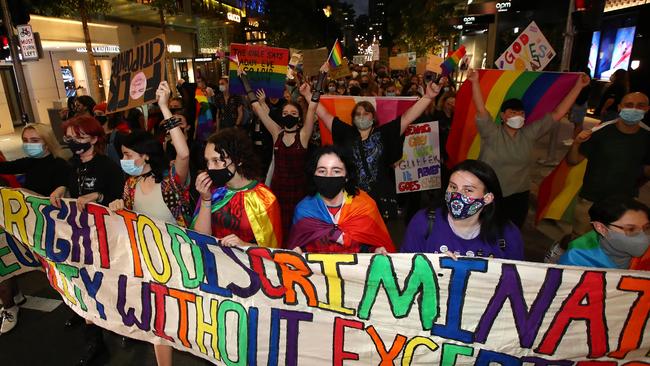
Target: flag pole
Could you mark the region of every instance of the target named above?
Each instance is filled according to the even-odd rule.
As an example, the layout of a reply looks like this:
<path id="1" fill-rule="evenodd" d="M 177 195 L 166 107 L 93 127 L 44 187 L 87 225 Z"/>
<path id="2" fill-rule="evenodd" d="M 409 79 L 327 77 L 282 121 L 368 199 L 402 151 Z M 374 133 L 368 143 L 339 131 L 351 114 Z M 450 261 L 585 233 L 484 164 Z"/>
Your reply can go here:
<path id="1" fill-rule="evenodd" d="M 331 57 L 332 54 L 337 42 L 338 42 L 338 37 L 335 41 L 335 42 L 330 52 L 326 61 L 329 61 Z"/>

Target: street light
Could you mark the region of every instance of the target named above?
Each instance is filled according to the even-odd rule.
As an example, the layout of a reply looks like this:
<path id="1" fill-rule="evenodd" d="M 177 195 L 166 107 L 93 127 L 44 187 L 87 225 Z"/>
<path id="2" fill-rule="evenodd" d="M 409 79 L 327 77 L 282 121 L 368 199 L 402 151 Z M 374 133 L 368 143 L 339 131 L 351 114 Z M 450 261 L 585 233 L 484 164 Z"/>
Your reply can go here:
<path id="1" fill-rule="evenodd" d="M 325 16 L 328 18 L 331 16 L 331 7 L 332 6 L 328 5 L 326 7 L 322 9 Z"/>

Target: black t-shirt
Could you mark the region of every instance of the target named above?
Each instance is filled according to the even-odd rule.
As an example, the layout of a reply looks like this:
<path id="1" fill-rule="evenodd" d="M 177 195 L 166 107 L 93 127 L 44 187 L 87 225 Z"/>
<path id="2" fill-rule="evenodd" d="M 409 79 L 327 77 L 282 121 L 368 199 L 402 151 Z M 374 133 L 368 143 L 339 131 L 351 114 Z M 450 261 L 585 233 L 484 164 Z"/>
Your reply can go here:
<path id="1" fill-rule="evenodd" d="M 67 186 L 70 174 L 70 166 L 64 159 L 57 158 L 50 154 L 41 158 L 32 158 L 28 157 L 19 159 L 14 161 L 0 162 L 0 174 L 25 174 L 25 188 L 44 196 L 48 196 L 57 188 L 61 186 Z"/>
<path id="2" fill-rule="evenodd" d="M 356 165 L 359 179 L 359 187 L 369 193 L 375 200 L 385 195 L 395 196 L 394 175 L 392 165 L 401 159 L 404 137 L 400 132 L 401 117 L 373 129 L 370 135 L 366 140 L 362 141 L 358 129 L 341 121 L 336 116 L 332 123 L 332 135 L 335 144 L 351 149 L 353 159 Z"/>
<path id="3" fill-rule="evenodd" d="M 619 195 L 634 197 L 638 195 L 638 189 L 637 182 L 643 173 L 643 166 L 650 164 L 650 132 L 642 129 L 633 134 L 625 134 L 619 131 L 615 124 L 610 124 L 594 132 L 590 139 L 581 144 L 579 152 L 588 159 L 586 171 L 580 196 L 591 201 L 598 201 L 610 196 Z"/>
<path id="4" fill-rule="evenodd" d="M 606 101 L 611 98 L 615 100 L 607 109 L 607 111 L 618 112 L 618 106 L 625 95 L 626 94 L 626 90 L 624 86 L 619 84 L 611 84 L 606 88 L 604 93 L 600 101 L 597 112 L 600 113 L 600 111 L 603 107 Z"/>
<path id="5" fill-rule="evenodd" d="M 124 180 L 121 168 L 109 158 L 107 156 L 97 154 L 89 161 L 84 163 L 76 156 L 71 159 L 72 171 L 68 184 L 68 188 L 73 199 L 83 195 L 95 192 L 101 193 L 104 197 L 100 204 L 107 205 L 114 200 L 122 198 L 124 187 Z"/>

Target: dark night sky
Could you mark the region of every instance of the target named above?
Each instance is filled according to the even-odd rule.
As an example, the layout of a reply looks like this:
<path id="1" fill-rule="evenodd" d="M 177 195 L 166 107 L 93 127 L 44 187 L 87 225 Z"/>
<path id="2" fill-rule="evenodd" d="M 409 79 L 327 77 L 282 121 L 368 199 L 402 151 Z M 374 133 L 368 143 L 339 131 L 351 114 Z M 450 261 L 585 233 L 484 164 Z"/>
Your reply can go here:
<path id="1" fill-rule="evenodd" d="M 368 0 L 343 0 L 344 2 L 349 3 L 354 5 L 356 15 L 367 14 L 368 12 Z"/>

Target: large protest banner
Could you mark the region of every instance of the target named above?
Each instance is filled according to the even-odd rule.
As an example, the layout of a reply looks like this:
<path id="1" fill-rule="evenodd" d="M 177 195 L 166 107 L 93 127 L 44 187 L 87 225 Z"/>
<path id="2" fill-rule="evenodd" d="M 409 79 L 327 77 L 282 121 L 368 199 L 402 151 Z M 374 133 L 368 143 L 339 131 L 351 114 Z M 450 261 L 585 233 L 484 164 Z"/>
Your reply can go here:
<path id="1" fill-rule="evenodd" d="M 457 260 L 439 255 L 306 254 L 255 247 L 244 249 L 218 246 L 216 239 L 129 211 L 113 213 L 103 206 L 89 204 L 86 211 L 79 212 L 74 201 L 64 200 L 60 209 L 49 205 L 49 199 L 2 187 L 0 194 L 0 224 L 39 259 L 52 286 L 61 294 L 64 301 L 78 314 L 116 333 L 154 343 L 163 343 L 202 357 L 220 365 L 431 365 L 647 365 L 650 361 L 650 337 L 647 330 L 650 311 L 650 274 L 645 272 L 596 270 L 482 258 L 462 257 Z M 18 257 L 23 250 L 10 245 L 1 258 L 3 266 L 22 265 Z"/>
<path id="2" fill-rule="evenodd" d="M 405 132 L 405 138 L 403 146 L 403 157 L 395 166 L 396 193 L 402 193 L 420 191 L 441 188 L 441 164 L 439 142 L 438 121 L 410 125 Z"/>
<path id="3" fill-rule="evenodd" d="M 539 71 L 543 70 L 550 61 L 555 57 L 556 53 L 539 28 L 533 20 L 528 26 L 508 48 L 495 62 L 498 69 L 505 70 L 520 70 Z"/>
<path id="4" fill-rule="evenodd" d="M 240 95 L 246 94 L 241 81 L 237 75 L 237 64 L 235 60 L 236 58 L 242 67 L 243 71 L 247 73 L 251 86 L 253 90 L 264 89 L 268 97 L 275 98 L 281 98 L 283 95 L 289 60 L 289 50 L 282 48 L 276 48 L 265 46 L 237 44 L 233 43 L 230 47 L 229 80 L 229 90 L 231 94 Z"/>
<path id="5" fill-rule="evenodd" d="M 156 101 L 156 91 L 160 82 L 164 79 L 165 71 L 166 40 L 164 35 L 159 35 L 131 49 L 123 51 L 112 59 L 111 74 L 107 107 L 109 113 L 118 112 Z"/>

